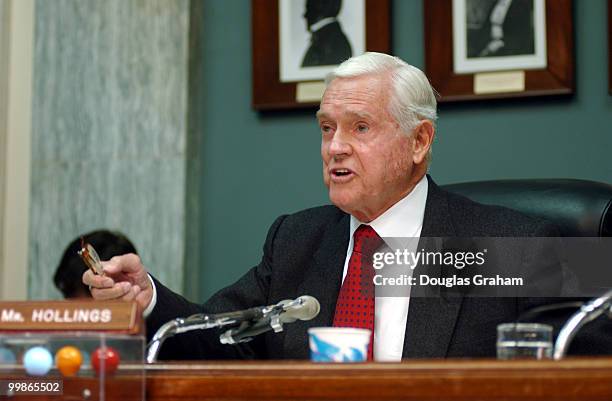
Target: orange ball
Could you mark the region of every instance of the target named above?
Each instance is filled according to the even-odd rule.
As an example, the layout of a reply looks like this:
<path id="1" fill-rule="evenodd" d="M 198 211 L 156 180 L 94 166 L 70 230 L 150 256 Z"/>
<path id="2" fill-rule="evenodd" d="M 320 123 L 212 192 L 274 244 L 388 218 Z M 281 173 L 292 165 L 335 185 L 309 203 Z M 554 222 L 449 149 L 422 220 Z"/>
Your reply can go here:
<path id="1" fill-rule="evenodd" d="M 65 376 L 74 376 L 79 370 L 83 361 L 82 355 L 78 348 L 71 346 L 63 346 L 56 354 L 56 365 L 59 371 Z"/>

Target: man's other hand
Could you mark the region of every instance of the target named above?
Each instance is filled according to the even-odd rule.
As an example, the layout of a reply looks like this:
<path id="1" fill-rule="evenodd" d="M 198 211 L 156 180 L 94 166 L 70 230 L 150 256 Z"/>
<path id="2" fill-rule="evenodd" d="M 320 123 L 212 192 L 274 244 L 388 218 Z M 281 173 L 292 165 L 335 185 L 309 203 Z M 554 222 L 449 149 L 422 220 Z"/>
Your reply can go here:
<path id="1" fill-rule="evenodd" d="M 153 289 L 147 272 L 145 268 L 142 264 L 139 256 L 135 254 L 125 254 L 127 255 L 116 256 L 105 262 L 101 262 L 104 269 L 105 276 L 96 275 L 89 269 L 83 274 L 82 279 L 83 283 L 89 286 L 93 298 L 97 300 L 118 300 L 131 301 L 135 300 L 144 311 L 151 301 L 153 296 Z"/>

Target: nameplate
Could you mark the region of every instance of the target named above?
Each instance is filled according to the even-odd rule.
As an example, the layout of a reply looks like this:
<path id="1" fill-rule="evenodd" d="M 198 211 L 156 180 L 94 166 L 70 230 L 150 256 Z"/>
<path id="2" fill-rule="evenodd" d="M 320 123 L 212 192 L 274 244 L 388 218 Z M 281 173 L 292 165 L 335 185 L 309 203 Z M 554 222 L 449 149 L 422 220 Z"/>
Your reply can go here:
<path id="1" fill-rule="evenodd" d="M 480 73 L 474 75 L 474 93 L 478 94 L 505 93 L 510 92 L 520 92 L 525 91 L 525 71 L 507 71 L 505 72 L 500 72 Z"/>
<path id="2" fill-rule="evenodd" d="M 317 81 L 315 82 L 301 82 L 296 85 L 296 102 L 300 103 L 315 102 L 320 102 L 326 87 L 324 81 Z"/>
<path id="3" fill-rule="evenodd" d="M 135 302 L 131 303 L 118 301 L 107 302 L 87 301 L 26 301 L 16 302 L 9 301 L 0 303 L 0 331 L 102 331 L 121 332 L 135 334 L 139 332 L 142 326 L 138 306 Z"/>

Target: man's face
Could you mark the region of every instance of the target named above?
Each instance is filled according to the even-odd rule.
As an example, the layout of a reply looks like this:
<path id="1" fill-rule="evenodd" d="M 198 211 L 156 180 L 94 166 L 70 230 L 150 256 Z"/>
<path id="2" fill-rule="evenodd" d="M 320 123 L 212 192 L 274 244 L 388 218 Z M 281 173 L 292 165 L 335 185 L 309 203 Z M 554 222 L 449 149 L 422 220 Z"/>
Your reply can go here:
<path id="1" fill-rule="evenodd" d="M 322 135 L 321 149 L 324 181 L 329 190 L 330 200 L 339 208 L 365 222 L 373 220 L 411 191 L 414 185 L 412 177 L 413 169 L 413 138 L 400 130 L 399 124 L 389 113 L 388 108 L 391 86 L 387 77 L 378 75 L 366 75 L 355 78 L 337 78 L 330 83 L 325 92 L 317 115 Z"/>

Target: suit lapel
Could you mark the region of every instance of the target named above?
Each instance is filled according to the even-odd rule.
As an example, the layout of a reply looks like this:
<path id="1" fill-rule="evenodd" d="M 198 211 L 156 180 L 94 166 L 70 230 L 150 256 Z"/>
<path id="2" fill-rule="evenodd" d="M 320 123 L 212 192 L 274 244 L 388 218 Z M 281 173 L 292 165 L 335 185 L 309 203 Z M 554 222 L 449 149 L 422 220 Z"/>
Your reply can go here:
<path id="1" fill-rule="evenodd" d="M 321 307 L 319 315 L 310 321 L 299 321 L 285 326 L 286 331 L 284 348 L 287 355 L 299 355 L 308 359 L 308 341 L 304 337 L 307 329 L 311 327 L 332 326 L 336 302 L 341 285 L 343 268 L 345 260 L 349 237 L 349 216 L 343 213 L 342 217 L 337 221 L 332 223 L 321 239 L 320 246 L 316 251 L 313 257 L 312 263 L 305 274 L 303 282 L 298 286 L 299 295 L 311 295 L 319 300 Z"/>
<path id="2" fill-rule="evenodd" d="M 428 358 L 445 357 L 447 352 L 463 297 L 460 295 L 446 296 L 443 291 L 440 295 L 425 297 L 421 296 L 412 296 L 410 300 L 402 358 Z M 418 249 L 422 249 L 427 237 L 452 237 L 456 235 L 452 222 L 446 193 L 435 184 L 428 175 L 428 193 L 420 241 Z M 428 271 L 428 274 L 438 276 L 444 273 L 436 269 Z"/>

